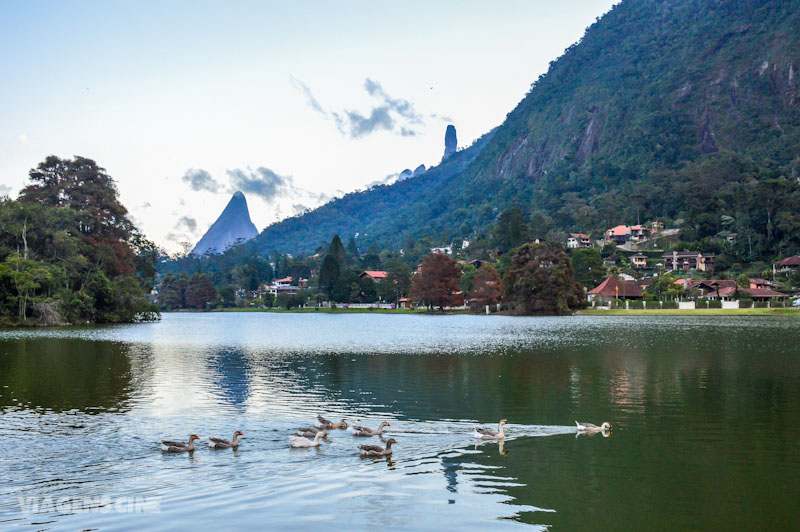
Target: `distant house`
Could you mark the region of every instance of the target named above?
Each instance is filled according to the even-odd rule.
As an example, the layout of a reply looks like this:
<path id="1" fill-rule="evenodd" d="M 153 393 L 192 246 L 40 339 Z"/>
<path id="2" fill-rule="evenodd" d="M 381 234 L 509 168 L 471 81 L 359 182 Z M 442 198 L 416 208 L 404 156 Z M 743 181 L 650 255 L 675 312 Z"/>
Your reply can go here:
<path id="1" fill-rule="evenodd" d="M 719 289 L 719 295 L 721 300 L 736 300 L 738 291 L 739 297 L 746 292 L 755 301 L 784 301 L 787 296 L 785 294 L 768 289 L 739 288 L 735 287 L 727 287 Z"/>
<path id="2" fill-rule="evenodd" d="M 385 279 L 388 275 L 386 271 L 372 271 L 368 270 L 360 273 L 360 278 L 369 278 L 376 282 L 380 282 Z"/>
<path id="3" fill-rule="evenodd" d="M 773 271 L 783 272 L 785 273 L 797 271 L 800 266 L 800 255 L 796 255 L 784 259 L 780 261 L 773 264 Z"/>
<path id="4" fill-rule="evenodd" d="M 703 253 L 696 251 L 674 251 L 663 255 L 665 271 L 682 271 L 697 270 L 706 272 L 713 271 L 714 263 L 714 255 L 709 253 Z"/>
<path id="5" fill-rule="evenodd" d="M 600 303 L 607 303 L 619 299 L 642 299 L 643 295 L 643 289 L 634 281 L 623 281 L 619 280 L 614 277 L 608 277 L 599 285 L 587 293 L 587 299 L 590 301 L 596 301 Z"/>
<path id="6" fill-rule="evenodd" d="M 402 308 L 405 309 L 410 308 L 410 302 L 409 298 L 400 298 L 397 303 L 398 307 L 398 308 Z"/>
<path id="7" fill-rule="evenodd" d="M 771 281 L 759 278 L 750 278 L 749 283 L 749 288 L 754 289 L 773 289 L 778 288 L 779 285 Z"/>
<path id="8" fill-rule="evenodd" d="M 627 243 L 631 236 L 631 227 L 624 225 L 620 225 L 609 229 L 605 232 L 605 239 L 607 243 L 614 243 L 619 245 Z"/>
<path id="9" fill-rule="evenodd" d="M 593 247 L 593 245 L 590 237 L 585 234 L 575 233 L 569 235 L 566 246 L 568 249 L 589 248 Z"/>
<path id="10" fill-rule="evenodd" d="M 431 253 L 439 253 L 449 255 L 453 254 L 452 253 L 452 246 L 445 246 L 443 247 L 434 247 L 430 249 Z"/>
<path id="11" fill-rule="evenodd" d="M 643 254 L 636 254 L 631 257 L 631 262 L 634 269 L 642 270 L 647 268 L 647 256 Z"/>
<path id="12" fill-rule="evenodd" d="M 648 230 L 644 226 L 640 225 L 629 226 L 625 225 L 620 225 L 606 230 L 605 237 L 606 243 L 614 243 L 618 245 L 624 244 L 631 240 L 637 242 L 644 239 Z"/>
<path id="13" fill-rule="evenodd" d="M 715 300 L 719 291 L 721 300 L 721 294 L 728 289 L 735 291 L 737 284 L 735 280 L 705 280 L 683 279 L 677 279 L 676 282 L 683 287 L 686 294 L 696 296 L 701 298 Z"/>
<path id="14" fill-rule="evenodd" d="M 302 277 L 297 279 L 297 284 L 293 284 L 295 279 L 291 277 L 286 277 L 284 278 L 274 280 L 272 284 L 266 287 L 266 292 L 276 296 L 279 294 L 284 293 L 291 295 L 296 294 L 301 289 L 306 288 L 308 280 Z"/>

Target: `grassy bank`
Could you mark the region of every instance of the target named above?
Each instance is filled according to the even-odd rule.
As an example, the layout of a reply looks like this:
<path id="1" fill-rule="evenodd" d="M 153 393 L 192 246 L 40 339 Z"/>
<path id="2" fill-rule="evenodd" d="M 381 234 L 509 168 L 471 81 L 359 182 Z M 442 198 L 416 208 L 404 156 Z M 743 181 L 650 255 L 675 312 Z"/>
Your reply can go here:
<path id="1" fill-rule="evenodd" d="M 609 316 L 617 315 L 636 316 L 736 316 L 800 316 L 800 309 L 790 308 L 750 308 L 748 309 L 695 309 L 691 310 L 669 309 L 654 309 L 650 310 L 638 309 L 627 310 L 623 309 L 608 310 L 588 309 L 580 311 L 580 314 L 588 315 Z"/>

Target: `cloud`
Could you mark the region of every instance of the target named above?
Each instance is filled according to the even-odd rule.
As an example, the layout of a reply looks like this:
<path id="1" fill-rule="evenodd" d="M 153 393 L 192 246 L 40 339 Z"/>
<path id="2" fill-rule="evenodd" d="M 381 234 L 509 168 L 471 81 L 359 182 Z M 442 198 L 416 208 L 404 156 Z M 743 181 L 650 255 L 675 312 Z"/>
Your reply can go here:
<path id="1" fill-rule="evenodd" d="M 190 169 L 185 172 L 182 180 L 190 184 L 191 188 L 196 191 L 200 191 L 204 190 L 215 193 L 221 190 L 222 186 L 212 177 L 210 173 L 202 169 Z"/>
<path id="2" fill-rule="evenodd" d="M 11 191 L 11 186 L 0 184 L 0 196 L 4 196 L 9 194 Z"/>
<path id="3" fill-rule="evenodd" d="M 355 110 L 344 110 L 344 116 L 338 113 L 332 113 L 337 126 L 342 133 L 348 135 L 352 138 L 361 138 L 374 132 L 382 130 L 389 131 L 402 136 L 415 136 L 417 132 L 413 126 L 424 124 L 422 117 L 408 100 L 390 97 L 378 82 L 367 78 L 364 84 L 365 91 L 372 97 L 380 101 L 380 104 L 372 108 L 367 115 Z"/>
<path id="4" fill-rule="evenodd" d="M 292 206 L 292 210 L 294 215 L 300 215 L 306 213 L 306 212 L 311 210 L 311 208 L 305 205 L 301 204 L 293 204 Z"/>
<path id="5" fill-rule="evenodd" d="M 305 95 L 308 105 L 314 110 L 326 117 L 329 115 L 316 99 L 307 85 L 292 76 L 290 80 L 294 87 L 299 90 Z"/>
<path id="6" fill-rule="evenodd" d="M 394 173 L 388 175 L 384 178 L 367 183 L 365 186 L 366 190 L 376 186 L 392 184 L 400 178 L 401 173 Z"/>
<path id="7" fill-rule="evenodd" d="M 293 191 L 294 189 L 291 176 L 283 176 L 279 175 L 269 168 L 263 167 L 259 167 L 254 170 L 247 168 L 246 170 L 238 169 L 228 170 L 227 173 L 230 179 L 231 191 L 241 191 L 246 194 L 253 194 L 258 196 L 268 203 L 280 196 L 284 195 Z"/>
<path id="8" fill-rule="evenodd" d="M 181 216 L 176 224 L 175 228 L 179 230 L 185 230 L 193 234 L 197 231 L 197 222 L 195 218 L 188 216 Z"/>
<path id="9" fill-rule="evenodd" d="M 25 134 L 23 133 L 18 136 L 19 141 L 23 146 L 27 147 L 30 142 L 30 141 L 29 137 Z"/>
<path id="10" fill-rule="evenodd" d="M 346 109 L 340 112 L 330 112 L 326 111 L 312 93 L 308 86 L 291 76 L 291 83 L 305 95 L 308 104 L 312 109 L 326 117 L 333 120 L 341 133 L 355 139 L 364 137 L 376 131 L 389 131 L 401 136 L 414 136 L 418 134 L 414 127 L 425 124 L 422 115 L 417 112 L 410 101 L 400 98 L 393 98 L 386 92 L 378 81 L 367 78 L 364 83 L 364 88 L 369 96 L 379 101 L 378 105 L 374 105 L 367 113 L 352 109 Z"/>

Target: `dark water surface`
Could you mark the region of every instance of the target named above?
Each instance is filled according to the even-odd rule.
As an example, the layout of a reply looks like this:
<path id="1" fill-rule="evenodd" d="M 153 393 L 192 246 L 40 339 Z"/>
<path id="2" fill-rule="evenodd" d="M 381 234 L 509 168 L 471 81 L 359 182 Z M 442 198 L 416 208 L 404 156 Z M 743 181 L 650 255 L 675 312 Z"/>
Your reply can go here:
<path id="1" fill-rule="evenodd" d="M 505 528 L 571 530 L 798 530 L 800 523 L 800 321 L 795 318 L 600 317 L 540 318 L 453 316 L 260 314 L 167 314 L 160 323 L 108 327 L 0 332 L 0 530 L 204 530 L 215 528 L 262 530 L 323 526 L 328 530 L 489 530 Z M 358 457 L 357 445 L 366 442 L 347 431 L 333 431 L 319 449 L 289 449 L 287 437 L 293 427 L 310 424 L 317 415 L 371 425 L 391 421 L 389 434 L 399 442 L 391 460 Z M 160 438 L 185 440 L 191 433 L 229 438 L 237 428 L 245 433 L 240 450 L 211 450 L 204 443 L 192 454 L 169 455 L 159 451 Z M 495 427 L 499 418 L 509 418 L 506 444 L 476 442 L 472 435 L 475 424 Z M 575 420 L 614 424 L 610 436 L 576 436 Z"/>

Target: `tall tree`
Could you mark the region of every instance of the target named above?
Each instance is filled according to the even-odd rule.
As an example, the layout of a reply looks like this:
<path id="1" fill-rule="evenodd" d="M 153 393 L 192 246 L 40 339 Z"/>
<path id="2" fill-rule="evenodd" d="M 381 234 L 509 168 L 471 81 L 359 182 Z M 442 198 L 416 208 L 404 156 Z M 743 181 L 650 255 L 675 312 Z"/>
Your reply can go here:
<path id="1" fill-rule="evenodd" d="M 472 278 L 472 288 L 469 293 L 470 307 L 474 310 L 478 310 L 482 309 L 487 305 L 497 304 L 501 299 L 503 294 L 502 281 L 497 271 L 493 266 L 486 264 L 476 271 Z"/>
<path id="2" fill-rule="evenodd" d="M 518 246 L 531 239 L 530 230 L 520 209 L 517 205 L 509 209 L 505 210 L 499 215 L 495 224 L 491 230 L 491 239 L 492 245 L 496 246 L 501 252 L 505 252 Z"/>
<path id="3" fill-rule="evenodd" d="M 328 254 L 334 257 L 337 262 L 340 272 L 345 270 L 349 265 L 350 261 L 347 252 L 344 247 L 339 236 L 335 234 L 328 249 Z"/>
<path id="4" fill-rule="evenodd" d="M 417 272 L 413 277 L 410 292 L 411 299 L 416 303 L 426 305 L 430 308 L 437 307 L 442 310 L 447 306 L 457 306 L 463 304 L 464 298 L 459 292 L 459 284 L 460 272 L 455 261 L 443 253 L 430 253 L 425 259 Z"/>
<path id="5" fill-rule="evenodd" d="M 321 266 L 318 281 L 318 288 L 327 295 L 328 298 L 330 299 L 341 274 L 338 263 L 333 255 L 327 254 L 324 258 Z"/>
<path id="6" fill-rule="evenodd" d="M 574 280 L 573 271 L 569 259 L 563 250 L 544 244 L 529 243 L 519 247 L 512 258 L 511 265 L 505 276 L 504 283 L 506 300 L 514 305 L 516 312 L 523 314 L 567 314 L 580 307 L 584 298 L 583 288 Z"/>
<path id="7" fill-rule="evenodd" d="M 602 258 L 601 252 L 596 248 L 581 248 L 572 250 L 570 257 L 574 272 L 575 280 L 582 284 L 586 288 L 591 289 L 598 285 L 604 280 L 606 273 Z"/>

